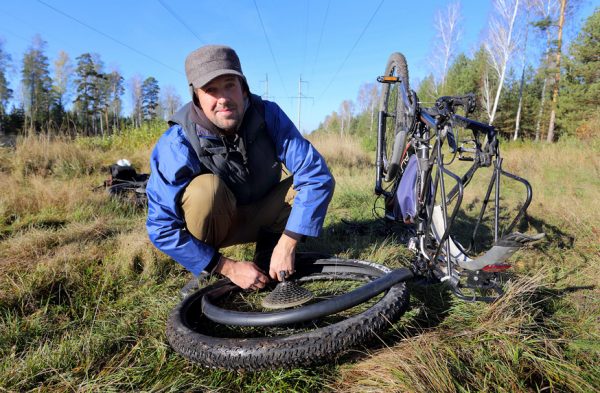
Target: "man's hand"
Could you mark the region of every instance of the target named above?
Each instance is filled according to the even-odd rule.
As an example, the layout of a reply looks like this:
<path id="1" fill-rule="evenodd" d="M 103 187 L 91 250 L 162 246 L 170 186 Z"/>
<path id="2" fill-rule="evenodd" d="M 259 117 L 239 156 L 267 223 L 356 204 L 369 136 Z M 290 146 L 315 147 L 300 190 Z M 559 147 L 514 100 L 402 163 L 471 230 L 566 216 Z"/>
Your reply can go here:
<path id="1" fill-rule="evenodd" d="M 294 273 L 295 253 L 297 242 L 298 241 L 283 233 L 278 243 L 274 248 L 271 259 L 269 273 L 270 277 L 275 280 L 280 280 L 279 274 L 281 271 L 285 271 L 287 277 Z"/>
<path id="2" fill-rule="evenodd" d="M 235 284 L 244 289 L 250 289 L 255 290 L 263 288 L 269 280 L 269 279 L 253 262 L 243 261 L 238 262 L 234 260 L 222 256 L 220 261 L 214 271 L 227 277 Z"/>

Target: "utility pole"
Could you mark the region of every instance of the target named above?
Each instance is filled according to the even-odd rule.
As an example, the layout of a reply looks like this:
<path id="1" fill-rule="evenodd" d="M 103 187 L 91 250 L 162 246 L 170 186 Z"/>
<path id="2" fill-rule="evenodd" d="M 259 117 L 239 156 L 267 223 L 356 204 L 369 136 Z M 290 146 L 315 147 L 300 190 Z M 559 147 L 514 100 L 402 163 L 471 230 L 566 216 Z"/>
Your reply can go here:
<path id="1" fill-rule="evenodd" d="M 301 76 L 300 75 L 298 86 L 298 95 L 295 97 L 290 97 L 292 98 L 296 98 L 298 101 L 298 118 L 297 127 L 300 132 L 302 132 L 301 129 L 301 103 L 303 99 L 314 99 L 314 97 L 310 97 L 302 95 L 302 83 L 308 83 L 307 81 L 303 81 Z"/>
<path id="2" fill-rule="evenodd" d="M 269 87 L 268 74 L 265 74 L 265 80 L 259 82 L 263 83 L 264 81 L 265 85 L 265 93 L 262 97 L 263 99 L 268 100 L 269 100 Z"/>

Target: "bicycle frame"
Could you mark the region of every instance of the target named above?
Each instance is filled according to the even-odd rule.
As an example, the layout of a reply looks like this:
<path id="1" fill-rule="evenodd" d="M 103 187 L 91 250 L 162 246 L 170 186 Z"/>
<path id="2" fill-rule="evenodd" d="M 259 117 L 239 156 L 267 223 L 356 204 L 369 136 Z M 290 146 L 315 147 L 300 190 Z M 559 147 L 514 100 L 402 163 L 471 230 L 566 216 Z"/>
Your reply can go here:
<path id="1" fill-rule="evenodd" d="M 479 168 L 494 166 L 482 204 L 469 241 L 469 245 L 465 248 L 457 242 L 453 242 L 465 256 L 472 251 L 485 213 L 494 191 L 494 217 L 493 224 L 494 244 L 498 244 L 505 234 L 511 232 L 523 216 L 532 199 L 532 188 L 528 181 L 503 169 L 496 129 L 494 127 L 454 113 L 457 106 L 463 106 L 467 115 L 474 110 L 474 95 L 469 95 L 462 97 L 440 97 L 433 108 L 420 107 L 415 92 L 408 92 L 399 77 L 378 77 L 380 83 L 398 83 L 398 98 L 403 100 L 413 118 L 409 141 L 417 156 L 418 176 L 417 188 L 416 241 L 412 246 L 418 255 L 415 268 L 420 273 L 432 272 L 442 255 L 449 256 L 451 243 L 450 234 L 461 207 L 465 189 Z M 461 176 L 448 169 L 442 151 L 443 144 L 453 136 L 453 126 L 458 126 L 473 132 L 474 150 L 455 146 L 454 155 L 459 154 L 458 160 L 473 161 L 472 166 Z M 503 176 L 524 185 L 526 192 L 525 199 L 510 224 L 501 232 L 500 224 L 501 180 Z M 386 121 L 390 115 L 381 109 L 378 116 L 378 130 L 375 189 L 376 195 L 383 195 L 386 199 L 393 198 L 402 174 L 398 174 L 393 183 L 392 192 L 383 188 L 384 170 L 384 157 Z M 439 239 L 433 239 L 432 219 L 436 196 L 439 190 L 443 223 L 443 233 Z M 459 277 L 454 274 L 456 263 L 450 257 L 440 259 L 445 261 L 447 276 L 459 297 L 464 297 L 458 288 Z M 482 271 L 498 271 L 511 265 L 483 266 Z M 454 183 L 449 192 L 444 175 L 450 177 Z M 482 136 L 486 137 L 483 145 L 479 140 Z M 473 154 L 473 157 L 464 157 L 463 153 Z M 451 212 L 447 210 L 454 201 L 454 206 Z M 434 249 L 428 246 L 433 243 Z M 412 98 L 412 104 L 408 97 Z"/>

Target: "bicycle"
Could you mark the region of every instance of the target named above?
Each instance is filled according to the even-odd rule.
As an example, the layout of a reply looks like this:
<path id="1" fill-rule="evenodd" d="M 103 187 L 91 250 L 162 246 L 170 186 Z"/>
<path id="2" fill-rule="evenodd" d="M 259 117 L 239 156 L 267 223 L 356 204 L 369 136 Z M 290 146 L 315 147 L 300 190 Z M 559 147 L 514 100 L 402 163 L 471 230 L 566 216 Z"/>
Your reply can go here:
<path id="1" fill-rule="evenodd" d="M 433 109 L 422 108 L 408 84 L 408 71 L 404 56 L 394 53 L 387 64 L 385 75 L 377 79 L 384 85 L 380 106 L 376 166 L 376 194 L 385 197 L 388 220 L 399 220 L 393 209 L 397 193 L 407 182 L 414 193 L 413 215 L 416 231 L 409 246 L 416 254 L 412 266 L 393 270 L 383 265 L 367 261 L 343 259 L 315 253 L 298 253 L 296 257 L 296 272 L 292 280 L 315 293 L 314 302 L 279 311 L 268 311 L 259 305 L 266 291 L 251 292 L 243 291 L 226 279 L 212 282 L 185 297 L 172 311 L 167 324 L 167 338 L 172 347 L 186 358 L 207 367 L 243 370 L 259 370 L 268 368 L 305 366 L 325 361 L 341 352 L 373 338 L 395 321 L 407 310 L 409 298 L 406 282 L 415 276 L 426 276 L 448 282 L 460 298 L 468 298 L 461 291 L 465 286 L 502 293 L 496 275 L 506 268 L 505 259 L 518 247 L 535 239 L 524 235 L 499 236 L 499 227 L 495 225 L 496 245 L 485 254 L 487 259 L 466 257 L 468 251 L 450 237 L 450 231 L 461 203 L 464 190 L 478 167 L 494 165 L 494 177 L 487 192 L 485 205 L 500 175 L 506 175 L 524 184 L 527 190 L 527 198 L 509 229 L 514 227 L 531 201 L 531 187 L 527 181 L 502 170 L 496 133 L 493 127 L 454 114 L 454 107 L 463 106 L 470 112 L 474 101 L 473 96 L 440 98 Z M 478 134 L 484 133 L 489 140 L 483 145 L 474 137 L 474 148 L 454 147 L 465 160 L 470 153 L 475 164 L 461 179 L 444 166 L 441 151 L 442 142 L 449 140 L 454 124 L 460 124 Z M 446 194 L 443 174 L 452 177 L 457 184 Z M 496 219 L 499 213 L 499 188 L 496 184 Z M 442 196 L 440 208 L 435 205 L 438 187 Z M 501 263 L 488 263 L 490 255 L 500 257 Z M 447 209 L 454 199 L 454 208 L 449 216 Z M 492 300 L 480 295 L 470 300 Z M 481 216 L 475 226 L 475 234 L 481 222 Z M 419 170 L 411 172 L 417 162 Z"/>
<path id="2" fill-rule="evenodd" d="M 543 238 L 545 234 L 527 235 L 513 231 L 523 216 L 532 199 L 532 188 L 528 181 L 503 169 L 497 130 L 493 126 L 467 118 L 475 109 L 475 95 L 439 97 L 432 108 L 421 107 L 416 93 L 409 86 L 408 70 L 405 58 L 401 53 L 393 53 L 387 62 L 385 74 L 376 80 L 383 84 L 378 123 L 378 141 L 376 153 L 375 193 L 384 197 L 386 220 L 414 223 L 415 234 L 407 246 L 416 253 L 413 268 L 415 274 L 449 283 L 456 296 L 464 300 L 493 301 L 503 293 L 500 274 L 512 266 L 505 262 L 513 253 L 525 245 Z M 465 188 L 479 168 L 493 167 L 484 198 L 467 247 L 452 238 L 451 233 L 462 203 Z M 503 176 L 525 186 L 526 197 L 509 225 L 500 233 L 501 188 L 500 181 Z M 494 203 L 493 247 L 481 256 L 473 257 L 468 254 L 474 249 L 477 235 L 490 200 Z M 460 161 L 474 162 L 463 175 L 459 176 L 447 168 L 456 158 Z M 457 126 L 471 131 L 471 137 L 458 146 L 454 131 Z M 445 164 L 442 148 L 444 142 L 448 144 L 453 158 Z M 453 187 L 447 192 L 446 177 L 454 181 Z M 463 108 L 465 116 L 455 113 L 458 108 Z M 491 295 L 478 295 L 477 292 L 491 292 Z M 472 295 L 465 295 L 465 290 L 474 290 Z"/>

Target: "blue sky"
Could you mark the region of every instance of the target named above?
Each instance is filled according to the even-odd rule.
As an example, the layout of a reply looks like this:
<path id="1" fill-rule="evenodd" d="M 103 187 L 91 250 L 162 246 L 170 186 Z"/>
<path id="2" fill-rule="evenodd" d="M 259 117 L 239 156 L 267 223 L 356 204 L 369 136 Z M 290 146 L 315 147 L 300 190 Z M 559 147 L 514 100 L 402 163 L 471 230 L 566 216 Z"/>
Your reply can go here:
<path id="1" fill-rule="evenodd" d="M 374 81 L 381 74 L 390 53 L 400 51 L 406 55 L 413 84 L 431 72 L 430 57 L 435 34 L 433 23 L 435 10 L 444 8 L 449 1 L 439 0 L 406 1 L 402 0 L 296 0 L 248 0 L 228 1 L 150 0 L 144 1 L 122 0 L 88 1 L 58 0 L 0 0 L 0 37 L 16 68 L 9 75 L 12 89 L 16 89 L 20 79 L 18 70 L 23 54 L 31 44 L 33 35 L 38 34 L 48 43 L 46 53 L 52 64 L 60 50 L 66 51 L 73 60 L 84 52 L 99 53 L 108 70 L 118 69 L 127 80 L 137 73 L 142 77 L 154 76 L 161 86 L 172 85 L 186 102 L 188 95 L 183 63 L 188 53 L 205 43 L 231 45 L 239 54 L 244 72 L 254 93 L 264 95 L 268 84 L 268 93 L 297 124 L 298 116 L 298 88 L 300 77 L 304 82 L 302 88 L 301 127 L 303 131 L 312 130 L 345 99 L 355 100 L 361 84 Z M 468 53 L 477 48 L 484 33 L 491 7 L 491 1 L 461 0 L 462 32 L 458 50 Z M 575 21 L 577 26 L 600 2 L 596 0 L 584 0 Z"/>

